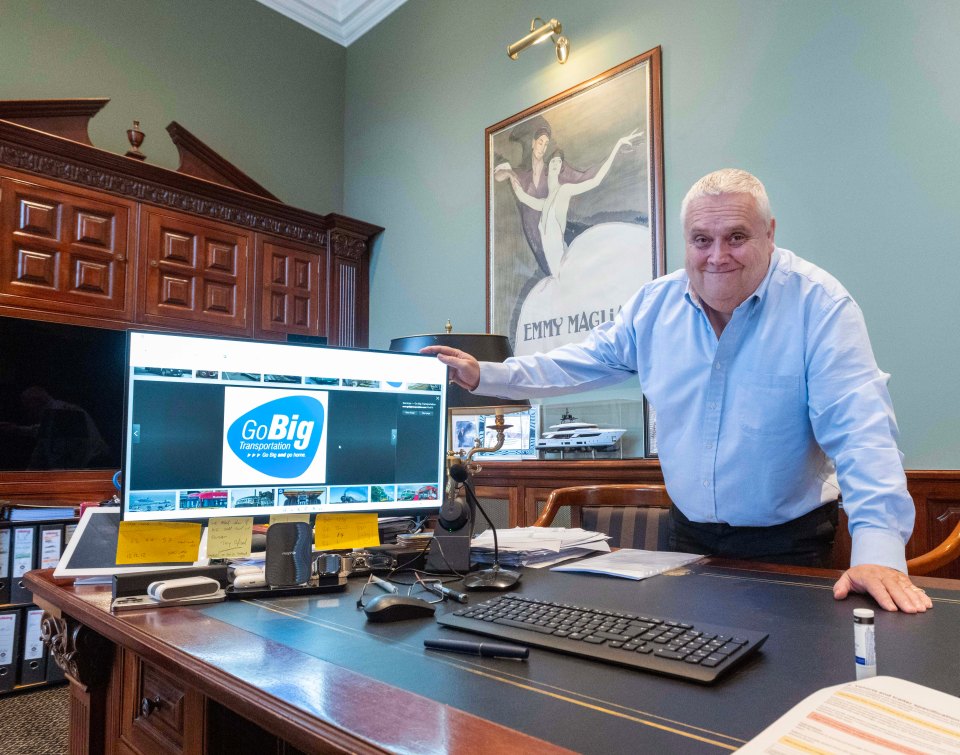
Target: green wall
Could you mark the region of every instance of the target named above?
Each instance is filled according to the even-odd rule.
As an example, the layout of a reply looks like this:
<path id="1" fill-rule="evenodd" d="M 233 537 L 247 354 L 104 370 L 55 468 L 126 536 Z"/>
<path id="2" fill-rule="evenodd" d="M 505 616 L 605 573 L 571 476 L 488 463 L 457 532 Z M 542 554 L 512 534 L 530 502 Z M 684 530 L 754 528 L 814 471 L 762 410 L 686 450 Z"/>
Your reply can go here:
<path id="1" fill-rule="evenodd" d="M 346 49 L 251 0 L 0 0 L 0 99 L 107 97 L 112 101 L 90 122 L 90 138 L 96 147 L 121 154 L 129 148 L 124 131 L 138 118 L 147 136 L 142 148 L 151 163 L 176 170 L 179 163 L 177 151 L 164 128 L 175 120 L 286 203 L 320 213 L 343 210 L 343 112 Z"/>
<path id="2" fill-rule="evenodd" d="M 754 172 L 766 183 L 778 222 L 777 242 L 832 271 L 864 308 L 879 366 L 890 373 L 907 468 L 960 468 L 960 337 L 955 314 L 957 298 L 955 223 L 960 209 L 960 89 L 955 82 L 960 66 L 960 4 L 954 0 L 593 0 L 522 0 L 410 0 L 348 49 L 346 70 L 345 213 L 385 226 L 372 263 L 371 346 L 385 347 L 392 336 L 438 331 L 449 316 L 460 331 L 485 329 L 484 128 L 659 44 L 662 48 L 668 270 L 682 266 L 683 250 L 677 217 L 684 191 L 701 175 L 720 166 L 739 166 Z M 547 47 L 527 50 L 514 62 L 505 55 L 505 46 L 522 35 L 533 16 L 545 14 L 559 18 L 572 42 L 571 61 L 560 67 Z"/>
<path id="3" fill-rule="evenodd" d="M 95 145 L 117 153 L 127 150 L 124 132 L 137 117 L 148 134 L 143 148 L 150 162 L 175 169 L 178 155 L 163 128 L 175 119 L 285 201 L 316 212 L 340 211 L 388 228 L 375 247 L 372 269 L 371 346 L 385 347 L 392 336 L 436 330 L 451 316 L 458 330 L 485 329 L 484 128 L 659 44 L 662 48 L 668 270 L 683 264 L 676 215 L 685 190 L 700 174 L 725 165 L 745 167 L 766 181 L 778 221 L 778 242 L 836 273 L 865 309 L 878 361 L 891 376 L 908 468 L 960 468 L 960 402 L 957 398 L 960 346 L 953 315 L 956 293 L 952 222 L 960 209 L 960 88 L 954 83 L 960 66 L 960 2 L 945 0 L 569 0 L 410 0 L 346 50 L 251 0 L 0 0 L 0 99 L 110 96 L 111 102 L 90 124 Z M 548 48 L 533 48 L 511 62 L 504 51 L 539 13 L 559 17 L 573 43 L 571 61 L 559 67 Z"/>

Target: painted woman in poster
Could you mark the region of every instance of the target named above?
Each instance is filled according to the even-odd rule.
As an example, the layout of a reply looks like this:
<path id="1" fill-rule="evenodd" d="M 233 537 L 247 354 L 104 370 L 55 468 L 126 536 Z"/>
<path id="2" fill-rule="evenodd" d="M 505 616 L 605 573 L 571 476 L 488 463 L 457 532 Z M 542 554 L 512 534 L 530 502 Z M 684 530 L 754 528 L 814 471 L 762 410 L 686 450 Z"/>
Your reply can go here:
<path id="1" fill-rule="evenodd" d="M 644 226 L 627 222 L 604 222 L 595 224 L 577 236 L 568 245 L 566 238 L 568 212 L 571 199 L 597 188 L 603 181 L 621 150 L 634 147 L 643 137 L 642 131 L 636 130 L 619 139 L 602 165 L 588 178 L 575 182 L 561 182 L 560 177 L 565 164 L 561 150 L 553 151 L 547 166 L 547 192 L 544 198 L 530 196 L 516 175 L 510 175 L 511 185 L 518 200 L 539 214 L 538 225 L 539 243 L 546 266 L 546 275 L 533 287 L 522 301 L 514 341 L 514 353 L 521 354 L 544 351 L 567 342 L 571 333 L 583 332 L 614 316 L 617 310 L 644 280 L 644 261 L 649 253 L 649 234 Z M 602 270 L 615 273 L 609 277 L 595 274 Z"/>

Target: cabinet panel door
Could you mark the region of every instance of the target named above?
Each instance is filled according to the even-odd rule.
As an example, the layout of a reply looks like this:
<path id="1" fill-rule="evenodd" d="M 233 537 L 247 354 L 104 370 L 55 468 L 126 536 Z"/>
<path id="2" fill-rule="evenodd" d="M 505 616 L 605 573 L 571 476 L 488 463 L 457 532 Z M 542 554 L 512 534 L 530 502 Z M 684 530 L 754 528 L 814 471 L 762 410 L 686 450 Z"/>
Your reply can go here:
<path id="1" fill-rule="evenodd" d="M 326 252 L 322 247 L 312 247 L 287 240 L 258 235 L 256 240 L 258 267 L 260 278 L 256 287 L 259 292 L 259 310 L 255 335 L 268 338 L 290 334 L 309 336 L 326 336 L 325 306 L 326 302 Z"/>
<path id="2" fill-rule="evenodd" d="M 246 335 L 250 335 L 252 322 L 248 280 L 250 249 L 250 235 L 226 225 L 144 208 L 141 224 L 141 259 L 146 261 L 140 278 L 143 291 L 138 319 L 145 323 Z"/>
<path id="3" fill-rule="evenodd" d="M 128 263 L 136 215 L 135 203 L 84 189 L 66 191 L 41 184 L 4 178 L 0 182 L 0 299 L 3 304 L 42 310 L 108 317 L 123 320 L 132 320 L 134 271 Z"/>

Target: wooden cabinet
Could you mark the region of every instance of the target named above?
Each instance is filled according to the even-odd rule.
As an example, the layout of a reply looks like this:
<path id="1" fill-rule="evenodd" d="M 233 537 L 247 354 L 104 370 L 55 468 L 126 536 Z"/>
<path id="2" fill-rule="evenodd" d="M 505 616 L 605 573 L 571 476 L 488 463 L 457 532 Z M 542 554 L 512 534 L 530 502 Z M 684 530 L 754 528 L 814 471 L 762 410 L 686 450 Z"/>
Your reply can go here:
<path id="1" fill-rule="evenodd" d="M 321 305 L 323 291 L 327 291 L 327 255 L 307 246 L 279 238 L 258 235 L 256 239 L 257 268 L 261 276 L 257 288 L 259 292 L 259 310 L 255 335 L 266 338 L 289 334 L 314 337 L 326 336 L 326 311 Z"/>
<path id="2" fill-rule="evenodd" d="M 0 119 L 0 315 L 25 316 L 117 328 L 143 324 L 154 328 L 283 339 L 289 334 L 327 338 L 332 345 L 367 346 L 370 244 L 383 228 L 338 214 L 318 215 L 283 204 L 178 126 L 173 132 L 184 164 L 194 172 L 173 171 L 94 148 L 77 139 L 75 101 L 61 101 L 62 116 L 30 121 L 31 129 Z M 36 130 L 47 123 L 52 133 Z M 32 103 L 13 103 L 22 110 Z M 195 151 L 185 156 L 185 144 Z"/>
<path id="3" fill-rule="evenodd" d="M 0 181 L 0 300 L 5 305 L 49 312 L 109 317 L 125 321 L 132 319 L 134 270 L 129 257 L 136 220 L 136 203 L 98 192 L 68 187 L 45 181 L 27 181 L 4 177 Z"/>
<path id="4" fill-rule="evenodd" d="M 138 319 L 146 323 L 184 329 L 198 329 L 241 335 L 252 335 L 252 304 L 248 279 L 252 243 L 251 236 L 225 224 L 199 220 L 146 207 L 141 218 L 140 251 L 143 258 L 141 308 Z"/>

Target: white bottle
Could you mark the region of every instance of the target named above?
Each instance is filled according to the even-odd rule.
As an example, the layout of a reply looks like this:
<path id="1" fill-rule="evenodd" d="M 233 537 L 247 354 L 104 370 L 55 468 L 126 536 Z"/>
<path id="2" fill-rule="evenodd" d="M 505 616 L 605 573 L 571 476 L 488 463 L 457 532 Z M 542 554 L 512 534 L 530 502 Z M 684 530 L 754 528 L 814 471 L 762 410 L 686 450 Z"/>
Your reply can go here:
<path id="1" fill-rule="evenodd" d="M 856 679 L 860 680 L 876 676 L 877 672 L 876 665 L 875 640 L 874 610 L 859 608 L 854 610 L 855 655 L 856 665 Z"/>

